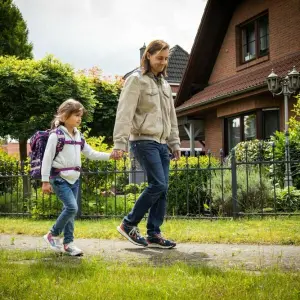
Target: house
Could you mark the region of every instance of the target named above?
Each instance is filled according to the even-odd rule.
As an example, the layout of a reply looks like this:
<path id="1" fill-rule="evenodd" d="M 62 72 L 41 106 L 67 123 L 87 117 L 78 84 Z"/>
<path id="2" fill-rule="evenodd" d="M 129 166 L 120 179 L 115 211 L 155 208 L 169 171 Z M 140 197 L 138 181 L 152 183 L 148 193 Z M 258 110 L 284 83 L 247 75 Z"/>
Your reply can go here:
<path id="1" fill-rule="evenodd" d="M 188 63 L 189 55 L 185 50 L 178 45 L 176 45 L 170 49 L 168 65 L 167 72 L 168 76 L 166 78 L 171 87 L 174 99 L 176 97 L 187 63 Z M 140 49 L 140 59 L 141 59 L 146 48 L 145 43 Z M 123 78 L 125 79 L 139 68 L 135 68 L 135 69 L 125 74 Z"/>
<path id="2" fill-rule="evenodd" d="M 283 130 L 285 125 L 284 118 L 284 96 L 274 96 L 268 91 L 266 79 L 273 69 L 278 76 L 285 76 L 295 66 L 300 72 L 300 0 L 208 0 L 191 52 L 187 67 L 175 101 L 176 110 L 180 126 L 189 132 L 191 148 L 196 140 L 204 143 L 206 149 L 217 155 L 222 148 L 226 155 L 238 142 L 255 139 L 267 139 L 277 130 Z M 295 101 L 294 97 L 289 98 L 289 117 Z M 184 135 L 184 129 L 179 131 Z"/>

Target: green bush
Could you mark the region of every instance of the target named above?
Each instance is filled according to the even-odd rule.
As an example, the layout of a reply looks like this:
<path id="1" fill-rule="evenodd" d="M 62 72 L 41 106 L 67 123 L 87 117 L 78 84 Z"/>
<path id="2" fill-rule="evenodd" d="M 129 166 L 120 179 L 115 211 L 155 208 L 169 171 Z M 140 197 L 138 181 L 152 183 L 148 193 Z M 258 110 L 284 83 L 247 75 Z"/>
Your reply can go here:
<path id="1" fill-rule="evenodd" d="M 299 211 L 300 209 L 300 190 L 298 190 L 294 187 L 290 187 L 290 188 L 287 187 L 283 189 L 276 189 L 276 210 L 279 211 L 288 212 L 292 212 Z"/>
<path id="2" fill-rule="evenodd" d="M 16 185 L 18 181 L 18 177 L 14 177 L 11 175 L 17 175 L 19 171 L 19 164 L 16 158 L 7 154 L 0 146 L 0 195 L 6 193 L 12 193 L 14 188 Z"/>
<path id="3" fill-rule="evenodd" d="M 269 207 L 272 200 L 272 184 L 266 172 L 262 172 L 261 181 L 260 178 L 260 173 L 258 167 L 253 167 L 239 166 L 237 169 L 237 204 L 239 212 L 254 212 L 259 210 L 263 207 Z M 211 185 L 208 189 L 207 192 L 211 198 L 211 203 L 212 209 L 215 214 L 232 216 L 233 212 L 232 187 L 232 175 L 231 170 L 225 170 L 223 171 L 216 171 L 211 179 Z"/>
<path id="4" fill-rule="evenodd" d="M 168 215 L 185 215 L 189 214 L 191 215 L 204 214 L 206 209 L 207 201 L 207 182 L 212 173 L 210 168 L 218 166 L 220 164 L 218 160 L 212 157 L 206 156 L 197 157 L 181 157 L 178 162 L 172 161 L 170 168 L 168 199 Z"/>
<path id="5" fill-rule="evenodd" d="M 237 162 L 248 162 L 259 161 L 269 159 L 269 155 L 271 147 L 272 147 L 270 142 L 265 141 L 261 141 L 257 139 L 254 140 L 241 142 L 236 145 L 234 151 L 235 149 L 235 158 Z M 231 153 L 228 158 L 229 161 L 231 158 Z"/>
<path id="6" fill-rule="evenodd" d="M 300 159 L 299 161 L 300 153 L 300 120 L 299 122 L 300 114 L 300 94 L 296 98 L 298 99 L 296 104 L 293 110 L 294 116 L 289 119 L 289 142 L 290 154 L 291 166 L 291 173 L 293 181 L 293 186 L 300 190 Z M 274 151 L 270 150 L 268 156 L 270 160 L 285 160 L 285 132 L 276 132 L 271 138 L 271 140 L 274 144 Z M 272 165 L 271 171 L 273 172 L 274 179 L 282 189 L 284 185 L 285 164 L 283 162 Z"/>

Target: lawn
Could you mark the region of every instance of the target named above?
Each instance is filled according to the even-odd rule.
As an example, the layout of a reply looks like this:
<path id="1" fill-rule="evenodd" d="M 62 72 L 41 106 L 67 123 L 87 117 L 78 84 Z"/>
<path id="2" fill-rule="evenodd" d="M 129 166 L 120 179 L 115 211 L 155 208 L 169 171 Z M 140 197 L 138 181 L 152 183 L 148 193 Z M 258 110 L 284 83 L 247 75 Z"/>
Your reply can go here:
<path id="1" fill-rule="evenodd" d="M 0 299 L 48 299 L 127 299 L 225 299 L 270 299 L 291 300 L 300 298 L 300 272 L 285 272 L 275 269 L 258 272 L 246 272 L 239 270 L 230 270 L 226 271 L 206 266 L 193 266 L 182 263 L 156 267 L 144 265 L 134 266 L 125 263 L 107 262 L 98 257 L 80 259 L 64 256 L 60 257 L 50 252 L 25 252 L 0 250 Z"/>
<path id="2" fill-rule="evenodd" d="M 176 220 L 174 219 L 165 221 L 162 230 L 165 236 L 173 239 L 179 242 L 216 243 L 266 244 L 296 245 L 300 245 L 300 217 L 282 217 L 280 218 L 249 219 L 235 220 Z M 121 239 L 120 235 L 116 230 L 116 226 L 120 223 L 121 219 L 102 219 L 100 220 L 77 220 L 75 224 L 75 234 L 77 238 Z M 54 220 L 36 220 L 24 219 L 0 218 L 0 233 L 13 234 L 24 234 L 38 236 L 45 234 L 53 224 Z M 145 229 L 146 225 L 144 221 L 140 225 L 141 233 L 145 233 Z"/>

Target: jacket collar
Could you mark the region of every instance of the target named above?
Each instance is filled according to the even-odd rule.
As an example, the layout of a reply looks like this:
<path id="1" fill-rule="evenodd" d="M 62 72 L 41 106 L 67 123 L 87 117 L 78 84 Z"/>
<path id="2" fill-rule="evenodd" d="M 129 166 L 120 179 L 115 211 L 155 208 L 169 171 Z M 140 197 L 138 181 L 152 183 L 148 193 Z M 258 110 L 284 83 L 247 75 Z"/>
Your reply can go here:
<path id="1" fill-rule="evenodd" d="M 62 125 L 60 125 L 59 128 L 63 130 L 66 134 L 70 135 L 66 127 Z M 79 132 L 79 131 L 75 126 L 74 131 L 74 136 L 76 137 Z"/>
<path id="2" fill-rule="evenodd" d="M 151 72 L 147 72 L 149 73 L 146 73 L 146 75 L 153 79 L 157 84 L 161 85 L 163 84 L 163 80 L 164 78 L 162 74 L 163 73 L 161 73 L 156 76 Z"/>

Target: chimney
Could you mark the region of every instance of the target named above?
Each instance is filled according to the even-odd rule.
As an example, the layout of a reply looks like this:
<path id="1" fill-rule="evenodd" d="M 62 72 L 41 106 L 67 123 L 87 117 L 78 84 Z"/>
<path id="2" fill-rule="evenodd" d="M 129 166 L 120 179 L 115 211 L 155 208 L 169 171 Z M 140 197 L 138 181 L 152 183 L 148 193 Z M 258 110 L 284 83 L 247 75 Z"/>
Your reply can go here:
<path id="1" fill-rule="evenodd" d="M 140 49 L 140 60 L 141 60 L 143 55 L 146 48 L 145 42 L 144 44 Z"/>

